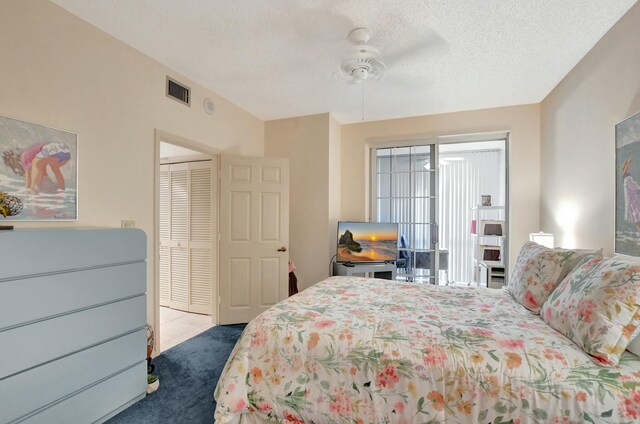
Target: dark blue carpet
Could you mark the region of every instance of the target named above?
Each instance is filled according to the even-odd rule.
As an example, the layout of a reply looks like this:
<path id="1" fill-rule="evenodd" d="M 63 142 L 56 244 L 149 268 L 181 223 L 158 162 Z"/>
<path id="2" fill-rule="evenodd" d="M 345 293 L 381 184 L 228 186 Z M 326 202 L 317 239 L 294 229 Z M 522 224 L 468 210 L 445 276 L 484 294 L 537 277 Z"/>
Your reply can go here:
<path id="1" fill-rule="evenodd" d="M 224 326 L 216 326 L 162 353 L 151 362 L 156 366 L 154 373 L 160 378 L 160 386 L 158 390 L 111 419 L 107 424 L 178 424 L 182 423 L 197 424 L 201 423 L 212 424 L 215 407 L 213 393 L 224 366 L 236 342 L 244 329 L 245 324 Z"/>

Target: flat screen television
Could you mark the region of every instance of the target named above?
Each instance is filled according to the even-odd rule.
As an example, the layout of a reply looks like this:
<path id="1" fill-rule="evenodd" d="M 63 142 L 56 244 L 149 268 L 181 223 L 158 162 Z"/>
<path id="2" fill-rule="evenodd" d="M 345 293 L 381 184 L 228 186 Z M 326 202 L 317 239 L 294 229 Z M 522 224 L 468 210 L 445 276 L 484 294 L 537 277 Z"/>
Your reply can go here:
<path id="1" fill-rule="evenodd" d="M 396 261 L 398 252 L 398 224 L 394 223 L 350 222 L 340 221 L 338 225 L 337 253 L 336 260 L 339 263 L 350 262 L 375 262 Z"/>

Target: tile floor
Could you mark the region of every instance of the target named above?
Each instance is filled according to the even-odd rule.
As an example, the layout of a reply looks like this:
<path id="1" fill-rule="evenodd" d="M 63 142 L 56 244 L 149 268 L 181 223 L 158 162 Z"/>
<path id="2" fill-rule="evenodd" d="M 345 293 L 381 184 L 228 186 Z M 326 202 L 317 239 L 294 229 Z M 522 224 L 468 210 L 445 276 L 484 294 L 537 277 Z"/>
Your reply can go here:
<path id="1" fill-rule="evenodd" d="M 166 307 L 160 307 L 160 352 L 164 351 L 212 327 L 211 316 L 191 313 L 176 310 Z"/>

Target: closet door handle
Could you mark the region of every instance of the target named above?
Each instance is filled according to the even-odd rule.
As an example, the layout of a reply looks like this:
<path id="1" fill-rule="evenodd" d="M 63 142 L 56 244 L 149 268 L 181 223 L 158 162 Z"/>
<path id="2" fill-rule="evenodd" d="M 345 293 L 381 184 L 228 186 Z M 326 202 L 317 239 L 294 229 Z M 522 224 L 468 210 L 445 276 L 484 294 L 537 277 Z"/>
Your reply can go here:
<path id="1" fill-rule="evenodd" d="M 279 252 L 286 252 L 287 250 L 287 248 L 283 246 L 284 247 L 282 247 L 276 250 Z"/>

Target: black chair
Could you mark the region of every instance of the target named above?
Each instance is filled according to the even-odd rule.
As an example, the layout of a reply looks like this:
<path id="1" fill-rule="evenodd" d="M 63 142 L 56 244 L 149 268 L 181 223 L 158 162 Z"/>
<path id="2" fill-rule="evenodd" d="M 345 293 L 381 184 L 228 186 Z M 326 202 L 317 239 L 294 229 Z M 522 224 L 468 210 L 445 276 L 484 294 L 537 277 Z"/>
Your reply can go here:
<path id="1" fill-rule="evenodd" d="M 400 243 L 398 257 L 396 263 L 398 269 L 403 269 L 407 270 L 411 268 L 411 256 L 410 252 L 404 249 L 408 249 L 408 244 L 406 239 L 404 235 L 401 235 L 400 239 Z"/>
<path id="2" fill-rule="evenodd" d="M 408 251 L 409 245 L 405 235 L 401 235 L 398 258 L 396 264 L 398 269 L 403 269 L 408 273 L 412 268 L 417 269 L 431 269 L 431 252 L 415 252 L 415 266 L 412 266 L 412 257 L 411 252 Z M 439 256 L 439 269 L 445 271 L 446 284 L 449 285 L 448 276 L 449 251 L 445 249 L 441 249 Z M 412 281 L 412 277 L 407 277 L 407 281 Z"/>

